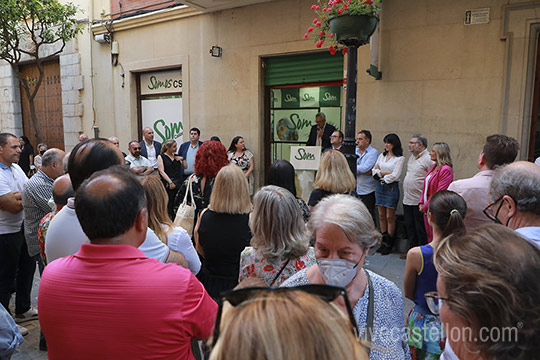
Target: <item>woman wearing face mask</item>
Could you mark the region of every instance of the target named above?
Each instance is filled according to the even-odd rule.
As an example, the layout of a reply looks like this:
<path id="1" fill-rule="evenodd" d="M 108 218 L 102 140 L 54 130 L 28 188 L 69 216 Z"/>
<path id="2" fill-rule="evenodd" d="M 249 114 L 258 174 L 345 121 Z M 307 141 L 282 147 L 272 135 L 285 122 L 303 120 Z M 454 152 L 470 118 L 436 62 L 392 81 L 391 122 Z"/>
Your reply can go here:
<path id="1" fill-rule="evenodd" d="M 38 150 L 39 154 L 34 157 L 34 164 L 37 170 L 41 169 L 42 163 L 42 157 L 44 153 L 45 153 L 47 149 L 47 145 L 43 143 L 40 143 L 38 146 Z"/>
<path id="2" fill-rule="evenodd" d="M 294 286 L 310 284 L 326 284 L 344 287 L 352 304 L 360 336 L 372 342 L 373 347 L 368 358 L 372 360 L 385 359 L 409 359 L 408 346 L 402 341 L 403 315 L 403 305 L 402 294 L 394 283 L 370 271 L 362 269 L 369 250 L 379 245 L 382 236 L 376 229 L 369 211 L 359 199 L 346 195 L 332 195 L 321 200 L 312 213 L 308 226 L 315 239 L 315 253 L 317 264 L 299 272 L 284 282 L 282 286 Z M 336 305 L 346 312 L 345 304 L 336 300 Z"/>

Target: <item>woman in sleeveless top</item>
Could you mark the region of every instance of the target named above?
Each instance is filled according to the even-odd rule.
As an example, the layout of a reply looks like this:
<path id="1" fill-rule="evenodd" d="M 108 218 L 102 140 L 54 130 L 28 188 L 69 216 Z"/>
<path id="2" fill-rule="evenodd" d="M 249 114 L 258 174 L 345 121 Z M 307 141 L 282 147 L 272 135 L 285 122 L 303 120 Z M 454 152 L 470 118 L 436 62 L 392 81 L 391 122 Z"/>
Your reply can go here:
<path id="1" fill-rule="evenodd" d="M 236 165 L 240 167 L 247 179 L 249 187 L 249 192 L 250 196 L 253 195 L 254 189 L 254 177 L 253 173 L 254 169 L 254 161 L 253 154 L 246 148 L 244 139 L 240 136 L 236 136 L 232 141 L 230 146 L 228 150 L 228 158 L 231 163 Z"/>
<path id="2" fill-rule="evenodd" d="M 182 169 L 187 168 L 187 163 L 183 157 L 175 155 L 177 148 L 177 144 L 175 140 L 170 139 L 165 141 L 162 146 L 161 153 L 158 157 L 157 162 L 158 170 L 168 195 L 168 201 L 167 208 L 169 216 L 174 221 L 174 214 L 173 209 L 175 196 L 181 183 L 182 175 Z"/>
<path id="3" fill-rule="evenodd" d="M 208 208 L 202 211 L 198 219 L 194 232 L 197 253 L 203 258 L 201 270 L 197 276 L 208 292 L 214 299 L 218 299 L 222 292 L 234 288 L 238 283 L 240 255 L 244 248 L 249 245 L 251 234 L 248 223 L 251 206 L 246 177 L 239 167 L 233 164 L 229 164 L 221 169 L 216 177 Z"/>
<path id="4" fill-rule="evenodd" d="M 432 359 L 438 359 L 444 347 L 444 340 L 442 336 L 442 328 L 439 316 L 432 313 L 427 305 L 424 294 L 430 292 L 437 291 L 436 283 L 438 274 L 433 263 L 433 252 L 439 241 L 449 235 L 465 231 L 464 219 L 467 208 L 466 203 L 462 197 L 453 191 L 441 190 L 432 196 L 429 205 L 429 209 L 427 214 L 428 220 L 433 229 L 433 241 L 426 245 L 410 249 L 407 256 L 404 280 L 404 292 L 406 297 L 415 302 L 415 307 L 410 311 L 406 323 L 409 335 L 408 342 L 413 360 Z"/>

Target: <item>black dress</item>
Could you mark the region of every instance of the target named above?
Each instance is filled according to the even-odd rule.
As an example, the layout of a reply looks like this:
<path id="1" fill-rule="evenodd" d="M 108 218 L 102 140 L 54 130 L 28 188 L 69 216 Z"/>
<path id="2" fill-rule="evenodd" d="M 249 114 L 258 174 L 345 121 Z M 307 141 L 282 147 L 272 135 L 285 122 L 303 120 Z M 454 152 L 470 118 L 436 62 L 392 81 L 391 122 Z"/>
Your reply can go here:
<path id="1" fill-rule="evenodd" d="M 182 172 L 182 163 L 177 160 L 171 160 L 170 157 L 164 154 L 159 155 L 162 159 L 164 167 L 164 171 L 170 179 L 176 186 L 174 189 L 170 189 L 168 183 L 162 178 L 168 197 L 168 202 L 167 207 L 168 213 L 171 219 L 174 220 L 175 215 L 173 210 L 175 197 L 181 184 Z"/>
<path id="2" fill-rule="evenodd" d="M 240 256 L 245 247 L 249 245 L 251 234 L 248 223 L 249 219 L 249 214 L 234 214 L 218 213 L 208 209 L 202 216 L 198 232 L 199 234 L 199 243 L 204 252 L 204 257 L 201 269 L 197 276 L 208 292 L 213 299 L 218 299 L 221 292 L 232 289 L 238 284 Z"/>
<path id="3" fill-rule="evenodd" d="M 28 144 L 24 144 L 26 145 L 20 150 L 22 150 L 18 164 L 27 176 L 30 170 L 30 165 L 32 165 L 30 162 L 30 155 L 34 155 L 34 151 L 32 145 Z"/>

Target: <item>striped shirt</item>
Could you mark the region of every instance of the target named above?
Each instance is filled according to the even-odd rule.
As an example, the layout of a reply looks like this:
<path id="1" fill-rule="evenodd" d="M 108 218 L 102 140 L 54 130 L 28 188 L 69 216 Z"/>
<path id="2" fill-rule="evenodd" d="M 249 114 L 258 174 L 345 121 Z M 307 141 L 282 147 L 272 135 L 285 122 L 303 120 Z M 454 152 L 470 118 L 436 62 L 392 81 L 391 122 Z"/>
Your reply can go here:
<path id="1" fill-rule="evenodd" d="M 53 179 L 48 176 L 40 169 L 36 174 L 29 179 L 23 192 L 22 201 L 24 213 L 24 231 L 30 257 L 40 254 L 40 248 L 37 236 L 38 234 L 38 226 L 42 218 L 51 211 L 47 201 L 52 197 Z"/>

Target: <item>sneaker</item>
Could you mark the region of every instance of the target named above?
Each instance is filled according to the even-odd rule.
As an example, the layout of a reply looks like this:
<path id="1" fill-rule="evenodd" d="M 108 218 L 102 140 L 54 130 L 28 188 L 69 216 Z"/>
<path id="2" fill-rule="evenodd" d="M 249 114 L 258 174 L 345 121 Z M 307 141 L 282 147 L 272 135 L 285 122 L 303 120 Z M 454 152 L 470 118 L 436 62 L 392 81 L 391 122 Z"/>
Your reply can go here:
<path id="1" fill-rule="evenodd" d="M 22 336 L 25 336 L 29 334 L 29 333 L 28 329 L 22 326 L 18 325 L 17 326 L 17 327 Z"/>
<path id="2" fill-rule="evenodd" d="M 31 307 L 29 310 L 22 314 L 16 314 L 15 317 L 15 321 L 17 324 L 38 319 L 38 313 L 37 309 Z"/>

